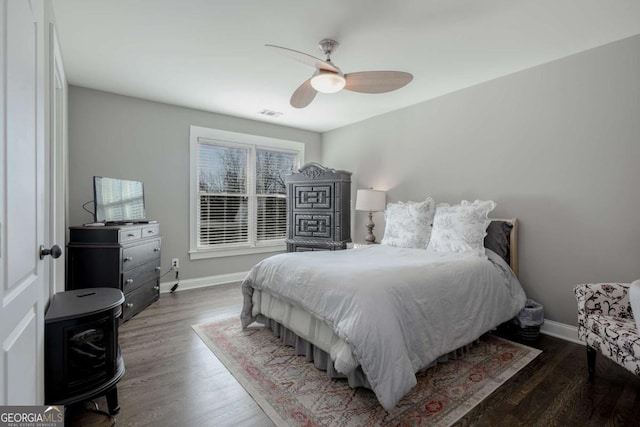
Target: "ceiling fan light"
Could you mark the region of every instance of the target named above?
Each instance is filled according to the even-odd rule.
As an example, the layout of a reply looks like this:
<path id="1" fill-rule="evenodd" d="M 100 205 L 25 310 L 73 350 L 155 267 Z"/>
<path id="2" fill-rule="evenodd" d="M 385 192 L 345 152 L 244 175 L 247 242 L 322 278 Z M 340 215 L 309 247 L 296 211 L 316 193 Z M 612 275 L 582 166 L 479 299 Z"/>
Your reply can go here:
<path id="1" fill-rule="evenodd" d="M 322 72 L 322 71 L 312 78 L 310 83 L 313 88 L 317 91 L 323 93 L 335 93 L 339 91 L 344 88 L 346 82 L 345 78 L 341 75 L 336 73 L 330 72 Z"/>

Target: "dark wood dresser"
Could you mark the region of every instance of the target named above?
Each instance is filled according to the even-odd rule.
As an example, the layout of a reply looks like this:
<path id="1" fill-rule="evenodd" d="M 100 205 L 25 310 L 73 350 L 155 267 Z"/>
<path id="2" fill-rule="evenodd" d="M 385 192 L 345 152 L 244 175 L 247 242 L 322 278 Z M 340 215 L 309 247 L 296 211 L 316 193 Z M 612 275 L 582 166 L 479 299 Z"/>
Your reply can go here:
<path id="1" fill-rule="evenodd" d="M 124 293 L 125 299 L 122 318 L 126 321 L 159 298 L 161 261 L 161 241 L 159 223 L 116 226 L 88 227 L 80 226 L 70 227 L 70 238 L 67 248 L 67 275 L 66 290 L 101 287 L 110 287 L 119 289 Z"/>
<path id="2" fill-rule="evenodd" d="M 330 169 L 316 163 L 308 163 L 300 168 L 297 172 L 285 177 L 287 196 L 287 251 L 292 252 L 346 249 L 347 243 L 351 242 L 350 229 L 351 173 L 352 172 Z"/>

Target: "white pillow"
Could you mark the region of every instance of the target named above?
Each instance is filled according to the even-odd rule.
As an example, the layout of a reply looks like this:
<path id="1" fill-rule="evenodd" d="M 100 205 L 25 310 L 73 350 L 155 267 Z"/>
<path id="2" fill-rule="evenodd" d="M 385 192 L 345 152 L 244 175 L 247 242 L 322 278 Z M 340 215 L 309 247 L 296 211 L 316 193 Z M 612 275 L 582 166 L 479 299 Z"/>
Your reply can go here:
<path id="1" fill-rule="evenodd" d="M 406 202 L 389 203 L 385 211 L 385 218 L 386 224 L 383 238 L 381 244 L 385 245 L 408 248 L 417 248 L 424 249 L 427 245 L 429 241 L 431 233 L 431 226 L 433 221 L 435 210 L 435 202 L 430 196 L 423 202 Z"/>
<path id="2" fill-rule="evenodd" d="M 632 312 L 638 331 L 640 331 L 640 280 L 636 280 L 630 284 L 629 291 L 629 298 Z"/>
<path id="3" fill-rule="evenodd" d="M 484 240 L 489 222 L 488 215 L 497 205 L 492 201 L 478 201 L 470 202 L 463 200 L 460 204 L 451 206 L 447 204 L 438 204 L 435 213 L 432 232 L 428 247 L 428 251 L 444 253 L 456 253 L 485 257 Z"/>

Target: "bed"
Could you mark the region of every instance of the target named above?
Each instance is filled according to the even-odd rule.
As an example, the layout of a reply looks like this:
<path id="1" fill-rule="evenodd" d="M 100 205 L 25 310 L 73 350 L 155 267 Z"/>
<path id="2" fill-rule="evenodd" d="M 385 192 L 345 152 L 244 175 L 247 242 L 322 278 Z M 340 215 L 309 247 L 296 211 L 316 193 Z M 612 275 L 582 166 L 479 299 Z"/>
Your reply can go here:
<path id="1" fill-rule="evenodd" d="M 243 329 L 257 322 L 272 328 L 287 344 L 295 346 L 298 354 L 304 354 L 333 377 L 346 377 L 352 387 L 363 386 L 371 388 L 385 410 L 391 410 L 416 383 L 416 373 L 433 365 L 444 358 L 457 354 L 484 334 L 517 315 L 527 300 L 517 277 L 517 220 L 492 220 L 491 225 L 509 225 L 504 252 L 499 254 L 489 249 L 483 257 L 446 253 L 429 253 L 423 249 L 403 248 L 381 245 L 372 245 L 341 251 L 290 253 L 269 257 L 253 267 L 242 284 L 244 299 L 241 320 Z"/>

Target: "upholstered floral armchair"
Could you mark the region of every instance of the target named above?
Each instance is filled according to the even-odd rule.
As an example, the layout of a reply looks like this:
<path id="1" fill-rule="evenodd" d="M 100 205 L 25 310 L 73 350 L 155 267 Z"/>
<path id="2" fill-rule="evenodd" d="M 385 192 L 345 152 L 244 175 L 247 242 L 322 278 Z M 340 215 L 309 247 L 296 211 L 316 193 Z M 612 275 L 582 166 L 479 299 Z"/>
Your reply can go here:
<path id="1" fill-rule="evenodd" d="M 587 357 L 589 378 L 593 379 L 595 371 L 596 350 L 635 374 L 640 376 L 640 333 L 636 325 L 629 300 L 629 283 L 600 283 L 598 284 L 584 284 L 576 286 L 574 290 L 576 295 L 578 306 L 578 337 L 587 344 Z"/>

